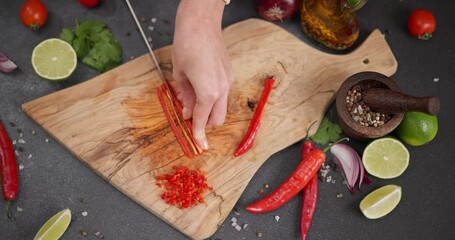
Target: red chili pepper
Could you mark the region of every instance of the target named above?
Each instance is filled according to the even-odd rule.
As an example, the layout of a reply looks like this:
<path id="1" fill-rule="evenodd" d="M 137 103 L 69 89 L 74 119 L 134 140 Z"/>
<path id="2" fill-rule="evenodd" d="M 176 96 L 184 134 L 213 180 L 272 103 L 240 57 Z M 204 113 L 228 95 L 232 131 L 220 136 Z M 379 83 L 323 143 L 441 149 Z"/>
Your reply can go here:
<path id="1" fill-rule="evenodd" d="M 269 195 L 255 203 L 247 207 L 246 210 L 252 213 L 263 213 L 275 210 L 283 205 L 291 199 L 306 186 L 311 179 L 315 176 L 317 172 L 324 162 L 326 156 L 324 152 L 320 149 L 315 149 L 305 156 L 303 156 L 303 160 L 292 174 L 286 179 L 284 183 L 279 186 L 276 190 Z"/>
<path id="2" fill-rule="evenodd" d="M 303 189 L 302 207 L 301 218 L 301 223 L 300 227 L 301 233 L 301 240 L 305 240 L 315 211 L 318 194 L 318 178 L 316 173 L 314 176 Z M 310 125 L 307 131 L 306 138 L 303 145 L 302 152 L 302 159 L 314 149 L 314 142 L 309 141 L 309 131 L 311 127 L 315 122 Z"/>
<path id="3" fill-rule="evenodd" d="M 8 203 L 9 206 L 8 211 L 8 218 L 12 219 L 11 211 L 11 207 L 12 201 L 16 199 L 18 191 L 18 171 L 16 162 L 16 158 L 12 144 L 10 139 L 1 121 L 0 122 L 0 172 L 1 176 L 3 197 Z"/>
<path id="4" fill-rule="evenodd" d="M 248 129 L 242 141 L 235 152 L 233 156 L 237 157 L 243 154 L 252 148 L 256 135 L 260 126 L 260 123 L 264 109 L 271 92 L 273 86 L 275 82 L 275 80 L 271 78 L 265 79 L 264 88 L 255 112 L 254 113 Z"/>
<path id="5" fill-rule="evenodd" d="M 303 193 L 302 205 L 301 222 L 300 231 L 301 229 L 301 240 L 305 240 L 312 220 L 316 207 L 317 200 L 318 196 L 318 178 L 316 174 L 308 183 L 304 188 Z"/>

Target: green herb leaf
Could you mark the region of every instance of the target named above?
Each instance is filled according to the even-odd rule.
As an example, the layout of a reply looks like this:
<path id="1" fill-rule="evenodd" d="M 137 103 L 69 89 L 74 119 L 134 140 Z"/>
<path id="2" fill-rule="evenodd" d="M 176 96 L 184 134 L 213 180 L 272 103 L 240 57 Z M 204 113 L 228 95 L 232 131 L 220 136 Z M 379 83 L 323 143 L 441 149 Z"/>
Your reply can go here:
<path id="1" fill-rule="evenodd" d="M 62 32 L 59 37 L 63 40 L 69 43 L 70 44 L 72 44 L 72 42 L 74 38 L 74 34 L 71 29 L 67 28 L 64 28 L 62 31 Z"/>
<path id="2" fill-rule="evenodd" d="M 122 58 L 122 51 L 121 46 L 104 23 L 100 21 L 91 20 L 87 20 L 80 23 L 76 22 L 76 28 L 73 32 L 69 29 L 65 28 L 60 35 L 60 38 L 71 43 L 77 54 L 78 58 L 82 59 L 83 63 L 101 72 L 104 72 L 118 66 Z"/>
<path id="3" fill-rule="evenodd" d="M 327 144 L 330 142 L 334 142 L 341 138 L 341 135 L 342 131 L 339 125 L 335 123 L 333 123 L 326 117 L 324 117 L 316 133 L 311 138 L 314 142 L 323 145 Z"/>

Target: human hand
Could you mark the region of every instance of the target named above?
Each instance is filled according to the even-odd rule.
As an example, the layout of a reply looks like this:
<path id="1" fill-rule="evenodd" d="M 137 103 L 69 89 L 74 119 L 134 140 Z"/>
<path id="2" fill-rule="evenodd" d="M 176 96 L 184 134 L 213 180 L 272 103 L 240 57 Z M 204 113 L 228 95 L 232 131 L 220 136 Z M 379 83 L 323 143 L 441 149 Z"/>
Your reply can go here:
<path id="1" fill-rule="evenodd" d="M 226 116 L 228 95 L 234 76 L 233 72 L 222 36 L 221 27 L 221 20 L 224 7 L 224 2 L 221 0 L 182 0 L 179 6 L 176 19 L 172 58 L 173 66 L 173 77 L 177 84 L 176 89 L 177 99 L 181 101 L 183 106 L 183 117 L 186 119 L 192 118 L 193 130 L 194 137 L 200 147 L 204 149 L 208 149 L 208 143 L 205 132 L 206 127 L 213 126 L 219 126 L 223 124 Z"/>

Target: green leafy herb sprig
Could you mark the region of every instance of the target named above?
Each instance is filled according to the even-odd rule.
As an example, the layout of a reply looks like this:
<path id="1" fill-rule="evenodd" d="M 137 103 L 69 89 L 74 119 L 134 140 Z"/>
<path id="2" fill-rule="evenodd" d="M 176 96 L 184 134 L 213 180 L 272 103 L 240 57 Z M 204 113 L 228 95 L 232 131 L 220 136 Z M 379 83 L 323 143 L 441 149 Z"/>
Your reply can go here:
<path id="1" fill-rule="evenodd" d="M 82 59 L 83 63 L 101 72 L 107 71 L 119 65 L 122 58 L 122 49 L 117 39 L 113 36 L 111 32 L 103 22 L 94 20 L 88 20 L 81 22 L 76 22 L 76 28 L 73 30 L 65 27 L 60 34 L 60 38 L 72 45 L 76 52 L 78 58 Z"/>
<path id="2" fill-rule="evenodd" d="M 323 145 L 327 144 L 330 142 L 334 142 L 340 139 L 342 131 L 339 125 L 336 123 L 331 122 L 327 117 L 324 117 L 317 131 L 311 138 L 315 143 Z"/>

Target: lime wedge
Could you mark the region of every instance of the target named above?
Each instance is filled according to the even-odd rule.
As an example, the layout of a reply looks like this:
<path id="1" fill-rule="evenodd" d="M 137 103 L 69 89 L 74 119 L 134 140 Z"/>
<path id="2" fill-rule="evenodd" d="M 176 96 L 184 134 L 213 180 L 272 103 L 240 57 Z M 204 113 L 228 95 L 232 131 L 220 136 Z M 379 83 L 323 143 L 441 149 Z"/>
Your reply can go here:
<path id="1" fill-rule="evenodd" d="M 77 64 L 77 57 L 76 53 L 70 44 L 62 40 L 54 38 L 52 38 L 44 41 L 37 45 L 33 50 L 31 59 L 32 65 L 36 73 L 41 77 L 45 79 L 53 81 L 57 81 L 66 79 L 73 73 L 76 68 Z"/>
<path id="2" fill-rule="evenodd" d="M 410 156 L 409 152 L 405 146 L 397 139 L 391 138 L 386 137 L 386 138 L 377 139 L 370 143 L 365 149 L 362 158 L 363 164 L 367 172 L 372 175 L 379 178 L 384 179 L 389 179 L 397 177 L 401 175 L 405 171 L 409 164 L 409 160 Z"/>
<path id="3" fill-rule="evenodd" d="M 34 238 L 34 240 L 56 240 L 60 238 L 66 230 L 68 227 L 71 221 L 71 211 L 68 209 L 64 209 L 56 214 L 52 217 L 43 225 Z"/>
<path id="4" fill-rule="evenodd" d="M 372 192 L 365 197 L 361 202 L 359 207 L 361 211 L 367 218 L 371 219 L 375 219 L 380 218 L 386 215 L 392 211 L 399 203 L 401 199 L 402 193 L 402 187 L 395 185 L 386 185 Z"/>

